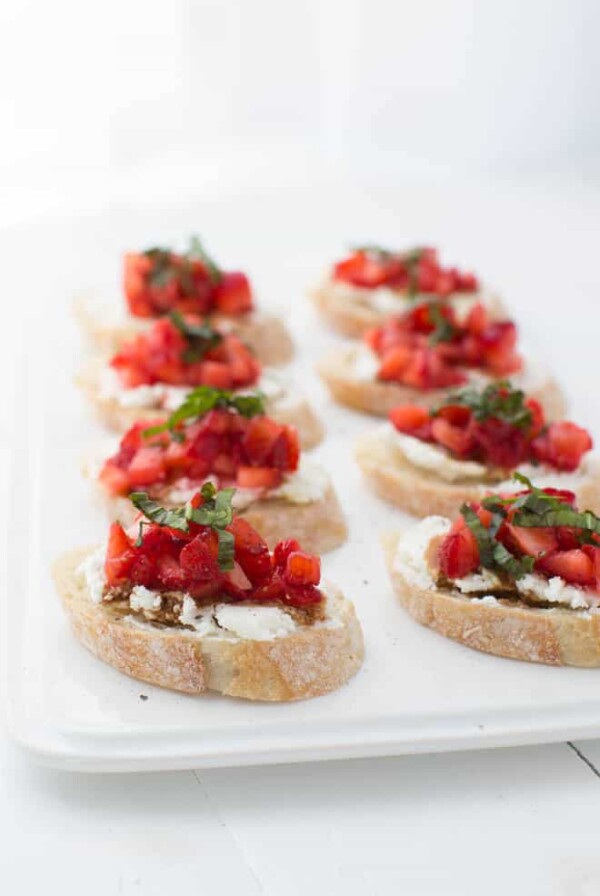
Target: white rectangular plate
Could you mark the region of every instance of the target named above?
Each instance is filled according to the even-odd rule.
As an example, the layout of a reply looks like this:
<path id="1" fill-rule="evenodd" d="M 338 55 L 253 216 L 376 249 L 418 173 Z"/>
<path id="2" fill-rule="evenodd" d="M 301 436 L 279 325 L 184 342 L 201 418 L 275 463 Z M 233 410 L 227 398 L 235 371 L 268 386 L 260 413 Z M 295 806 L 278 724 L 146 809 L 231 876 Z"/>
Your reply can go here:
<path id="1" fill-rule="evenodd" d="M 60 552 L 78 544 L 93 544 L 104 537 L 106 524 L 80 474 L 81 456 L 102 436 L 71 382 L 83 353 L 77 335 L 59 302 L 41 316 L 39 351 L 28 351 L 30 374 L 27 396 L 19 396 L 19 408 L 26 402 L 27 415 L 21 414 L 14 462 L 10 582 L 10 726 L 16 738 L 45 763 L 66 768 L 102 771 L 169 769 L 383 755 L 591 737 L 600 735 L 600 671 L 528 665 L 480 654 L 445 639 L 413 622 L 395 601 L 385 572 L 378 533 L 407 524 L 407 518 L 368 493 L 351 458 L 354 439 L 379 421 L 331 405 L 313 373 L 314 361 L 337 341 L 317 321 L 301 291 L 328 252 L 325 247 L 286 267 L 263 252 L 263 270 L 268 270 L 274 296 L 279 283 L 292 283 L 294 288 L 278 296 L 296 338 L 299 357 L 292 370 L 298 384 L 321 411 L 328 427 L 328 439 L 314 454 L 330 470 L 347 515 L 352 535 L 345 546 L 323 559 L 324 576 L 339 584 L 354 602 L 365 632 L 366 662 L 357 676 L 335 694 L 290 705 L 256 704 L 214 696 L 195 698 L 161 690 L 125 677 L 88 654 L 72 637 L 53 590 L 49 566 Z M 122 245 L 144 245 L 148 238 L 144 223 L 122 236 Z M 88 255 L 92 268 L 115 258 L 115 245 L 108 255 Z M 275 254 L 283 258 L 283 245 Z"/>

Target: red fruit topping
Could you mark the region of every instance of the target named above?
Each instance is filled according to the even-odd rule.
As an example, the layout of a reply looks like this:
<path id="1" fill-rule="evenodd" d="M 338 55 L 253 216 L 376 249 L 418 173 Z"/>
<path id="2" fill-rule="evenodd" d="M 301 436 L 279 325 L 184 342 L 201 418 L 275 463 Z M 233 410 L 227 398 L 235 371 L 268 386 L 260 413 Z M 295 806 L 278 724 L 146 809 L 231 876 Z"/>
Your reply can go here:
<path id="1" fill-rule="evenodd" d="M 271 576 L 271 557 L 266 543 L 247 521 L 239 517 L 235 517 L 228 529 L 233 533 L 235 541 L 235 556 L 242 569 L 253 585 L 261 584 Z"/>
<path id="2" fill-rule="evenodd" d="M 390 419 L 397 430 L 420 440 L 439 445 L 453 457 L 478 461 L 488 466 L 510 470 L 528 462 L 540 462 L 560 470 L 576 470 L 580 464 L 583 454 L 592 447 L 592 440 L 586 430 L 566 421 L 546 425 L 541 405 L 533 399 L 526 399 L 521 392 L 511 389 L 508 384 L 501 383 L 490 385 L 478 393 L 471 388 L 464 393 L 465 403 L 461 404 L 462 392 L 449 397 L 447 403 L 433 411 L 414 405 L 399 406 L 390 412 Z"/>
<path id="3" fill-rule="evenodd" d="M 251 287 L 246 276 L 239 272 L 218 272 L 217 276 L 195 253 L 180 254 L 160 249 L 156 249 L 143 253 L 129 253 L 125 255 L 123 286 L 130 312 L 135 316 L 148 317 L 161 316 L 173 310 L 204 315 L 214 313 L 237 315 L 247 313 L 253 306 Z"/>
<path id="4" fill-rule="evenodd" d="M 283 577 L 286 584 L 297 586 L 304 585 L 317 585 L 320 580 L 320 558 L 301 551 L 294 551 L 288 555 L 285 569 Z"/>
<path id="5" fill-rule="evenodd" d="M 557 551 L 539 559 L 535 567 L 549 577 L 558 576 L 571 583 L 583 586 L 592 586 L 595 582 L 595 569 L 593 560 L 581 549 L 574 549 L 565 551 Z"/>
<path id="6" fill-rule="evenodd" d="M 478 289 L 478 281 L 472 273 L 464 273 L 455 268 L 442 268 L 439 263 L 436 250 L 429 248 L 423 248 L 404 253 L 394 252 L 374 248 L 356 250 L 347 258 L 336 264 L 333 269 L 333 278 L 364 288 L 373 288 L 385 286 L 402 291 L 410 290 L 420 293 L 432 293 L 439 296 L 446 296 L 458 292 L 472 292 Z"/>
<path id="7" fill-rule="evenodd" d="M 254 384 L 260 375 L 260 366 L 248 349 L 237 337 L 231 334 L 222 334 L 219 342 L 209 345 L 184 334 L 171 319 L 161 318 L 153 323 L 149 328 L 123 344 L 110 363 L 125 388 L 160 383 L 183 386 L 207 385 L 225 389 L 236 389 Z M 184 320 L 190 325 L 194 326 L 202 324 L 199 318 L 189 315 Z"/>
<path id="8" fill-rule="evenodd" d="M 154 490 L 183 481 L 185 486 L 213 477 L 219 486 L 237 485 L 242 488 L 271 489 L 280 485 L 285 474 L 297 471 L 300 451 L 297 432 L 293 427 L 280 424 L 262 415 L 247 419 L 231 409 L 219 408 L 212 411 L 175 433 L 176 439 L 169 431 L 145 439 L 143 433 L 152 426 L 153 421 L 137 423 L 124 434 L 118 452 L 105 462 L 99 477 L 104 486 L 111 495 L 124 495 L 139 488 Z"/>
<path id="9" fill-rule="evenodd" d="M 476 540 L 470 531 L 466 528 L 458 532 L 452 532 L 442 540 L 439 550 L 439 561 L 440 571 L 449 579 L 461 578 L 476 570 L 479 565 L 479 552 Z"/>

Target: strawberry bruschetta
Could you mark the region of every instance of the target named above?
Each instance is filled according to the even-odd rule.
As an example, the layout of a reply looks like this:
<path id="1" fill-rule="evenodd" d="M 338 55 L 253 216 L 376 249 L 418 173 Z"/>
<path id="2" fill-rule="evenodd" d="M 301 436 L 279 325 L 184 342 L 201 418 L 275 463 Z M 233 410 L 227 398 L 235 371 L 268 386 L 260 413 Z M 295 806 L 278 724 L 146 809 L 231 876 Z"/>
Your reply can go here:
<path id="1" fill-rule="evenodd" d="M 465 385 L 481 385 L 510 376 L 514 383 L 543 404 L 550 420 L 564 414 L 564 400 L 558 385 L 547 373 L 522 359 L 516 348 L 517 327 L 511 320 L 492 320 L 487 309 L 480 303 L 473 305 L 465 318 L 460 318 L 452 306 L 438 300 L 418 305 L 401 315 L 388 318 L 381 326 L 367 330 L 361 342 L 339 348 L 320 362 L 318 371 L 336 402 L 378 416 L 386 416 L 399 404 L 414 403 L 429 407 L 436 407 L 448 392 Z"/>
<path id="2" fill-rule="evenodd" d="M 356 458 L 368 483 L 384 499 L 417 516 L 436 514 L 454 516 L 464 502 L 479 501 L 490 488 L 511 489 L 511 474 L 517 470 L 540 486 L 567 488 L 575 493 L 579 504 L 600 511 L 600 457 L 590 453 L 592 440 L 588 432 L 570 421 L 547 422 L 541 404 L 505 381 L 477 389 L 469 387 L 448 395 L 437 407 L 429 409 L 415 404 L 397 406 L 390 412 L 389 421 L 362 437 L 357 444 Z"/>
<path id="3" fill-rule="evenodd" d="M 291 394 L 282 375 L 263 367 L 237 335 L 227 333 L 195 316 L 172 311 L 168 316 L 155 321 L 144 331 L 122 344 L 121 349 L 108 360 L 101 357 L 92 358 L 79 377 L 79 383 L 93 403 L 103 421 L 109 428 L 122 432 L 138 419 L 145 419 L 150 415 L 168 417 L 182 402 L 195 386 L 205 385 L 240 393 L 258 389 L 265 395 L 267 412 L 280 423 L 293 423 L 297 427 L 303 448 L 314 447 L 322 438 L 323 430 L 320 422 L 305 399 Z"/>
<path id="4" fill-rule="evenodd" d="M 92 653 L 121 672 L 152 684 L 197 695 L 212 689 L 228 696 L 265 701 L 288 701 L 321 695 L 341 686 L 361 667 L 364 650 L 361 628 L 351 603 L 333 586 L 321 584 L 320 558 L 304 551 L 294 539 L 282 540 L 271 553 L 261 535 L 245 520 L 232 514 L 232 490 L 216 491 L 210 482 L 189 503 L 172 509 L 163 508 L 142 492 L 130 496 L 142 515 L 128 530 L 116 522 L 111 525 L 106 546 L 73 551 L 61 558 L 55 566 L 55 581 L 76 637 Z"/>
<path id="5" fill-rule="evenodd" d="M 206 252 L 198 239 L 193 237 L 187 252 L 176 252 L 166 248 L 151 248 L 142 252 L 131 252 L 124 255 L 123 288 L 126 307 L 123 312 L 111 314 L 90 297 L 77 301 L 76 310 L 82 325 L 99 349 L 106 352 L 115 352 L 122 343 L 138 333 L 154 320 L 174 311 L 199 315 L 228 332 L 233 333 L 246 343 L 264 364 L 277 365 L 288 362 L 293 355 L 293 343 L 284 325 L 277 317 L 257 311 L 251 285 L 246 275 L 239 271 L 226 271 L 220 268 Z"/>
<path id="6" fill-rule="evenodd" d="M 142 489 L 168 509 L 191 498 L 207 480 L 219 488 L 234 487 L 233 506 L 237 513 L 259 531 L 270 548 L 286 537 L 296 538 L 308 551 L 322 553 L 339 546 L 347 538 L 347 528 L 338 499 L 327 473 L 318 464 L 301 455 L 296 427 L 279 423 L 265 415 L 263 397 L 257 393 L 239 394 L 199 385 L 165 423 L 150 419 L 134 423 L 122 437 L 117 450 L 101 464 L 99 471 L 91 471 L 97 488 L 107 504 L 111 518 L 129 524 L 136 512 L 128 497 L 130 492 Z"/>
<path id="7" fill-rule="evenodd" d="M 350 255 L 334 265 L 311 295 L 316 307 L 325 320 L 340 333 L 352 337 L 359 337 L 369 328 L 378 325 L 391 315 L 403 313 L 416 303 L 435 297 L 443 299 L 453 306 L 459 316 L 464 317 L 476 302 L 483 302 L 496 316 L 502 311 L 499 300 L 482 289 L 475 274 L 441 266 L 436 249 L 422 247 L 401 251 L 394 251 L 375 246 L 367 246 L 352 250 Z"/>
<path id="8" fill-rule="evenodd" d="M 522 490 L 509 494 L 491 494 L 479 502 L 464 504 L 454 522 L 442 516 L 429 516 L 405 531 L 384 537 L 386 558 L 394 589 L 402 604 L 417 621 L 450 638 L 487 653 L 540 663 L 593 667 L 600 666 L 600 518 L 590 511 L 578 511 L 572 491 L 535 488 L 527 479 L 517 474 Z"/>

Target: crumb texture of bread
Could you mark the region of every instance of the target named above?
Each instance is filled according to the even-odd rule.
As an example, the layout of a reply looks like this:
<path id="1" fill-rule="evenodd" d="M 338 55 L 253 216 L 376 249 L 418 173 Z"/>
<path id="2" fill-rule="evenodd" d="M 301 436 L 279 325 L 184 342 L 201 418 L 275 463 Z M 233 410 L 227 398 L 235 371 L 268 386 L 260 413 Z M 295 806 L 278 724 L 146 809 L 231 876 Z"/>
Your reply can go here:
<path id="1" fill-rule="evenodd" d="M 252 312 L 241 316 L 213 315 L 209 318 L 216 327 L 222 323 L 228 331 L 234 333 L 251 348 L 255 355 L 266 365 L 278 366 L 288 363 L 294 355 L 294 345 L 286 326 L 278 317 L 260 312 Z M 74 314 L 83 331 L 97 351 L 108 354 L 116 352 L 123 342 L 134 337 L 146 326 L 150 326 L 157 318 L 135 318 L 127 316 L 124 302 L 122 318 L 107 322 L 101 305 L 91 297 L 79 296 L 74 303 Z"/>
<path id="2" fill-rule="evenodd" d="M 303 504 L 295 504 L 281 498 L 265 498 L 257 501 L 235 515 L 245 518 L 261 535 L 272 551 L 278 542 L 287 538 L 294 538 L 299 541 L 303 549 L 311 553 L 323 554 L 338 547 L 348 538 L 348 529 L 342 509 L 334 489 L 330 484 L 321 499 Z M 98 500 L 105 505 L 110 521 L 119 521 L 125 526 L 131 525 L 137 515 L 136 509 L 126 497 L 110 497 L 99 483 L 95 481 L 94 488 Z M 167 507 L 169 502 L 163 502 Z"/>
<path id="3" fill-rule="evenodd" d="M 494 483 L 458 482 L 447 482 L 431 472 L 419 469 L 405 459 L 401 451 L 397 449 L 376 431 L 371 431 L 358 439 L 355 449 L 355 458 L 367 483 L 379 497 L 417 517 L 437 515 L 455 518 L 464 502 L 479 502 L 484 495 L 494 490 Z M 582 479 L 575 491 L 578 507 L 600 512 L 600 474 L 591 473 Z M 560 488 L 560 478 L 556 485 Z"/>
<path id="4" fill-rule="evenodd" d="M 387 565 L 395 594 L 404 607 L 417 622 L 434 630 L 440 634 L 474 649 L 501 657 L 559 666 L 600 667 L 600 615 L 583 613 L 556 607 L 550 609 L 530 607 L 517 601 L 500 601 L 492 606 L 464 596 L 456 591 L 427 590 L 411 586 L 394 567 L 394 556 L 399 533 L 388 533 L 382 540 Z"/>
<path id="5" fill-rule="evenodd" d="M 317 371 L 333 397 L 340 404 L 375 416 L 386 417 L 392 409 L 398 405 L 412 403 L 427 407 L 435 407 L 457 388 L 419 390 L 396 383 L 356 377 L 355 371 L 356 357 L 362 346 L 351 345 L 341 347 L 333 351 L 318 363 Z M 562 418 L 566 410 L 565 398 L 557 382 L 552 377 L 546 377 L 533 388 L 528 390 L 528 396 L 542 402 L 548 420 Z"/>
<path id="6" fill-rule="evenodd" d="M 151 417 L 155 419 L 168 418 L 168 412 L 150 408 L 121 406 L 115 398 L 103 396 L 100 386 L 102 373 L 107 364 L 107 356 L 96 356 L 88 360 L 79 373 L 75 381 L 88 400 L 98 418 L 105 427 L 116 432 L 123 432 L 137 421 Z M 275 399 L 267 403 L 266 412 L 278 422 L 295 426 L 298 432 L 302 449 L 310 450 L 321 442 L 325 434 L 323 424 L 307 400 L 301 396 L 296 397 L 287 395 L 280 399 Z"/>
<path id="7" fill-rule="evenodd" d="M 328 590 L 328 612 L 338 623 L 334 626 L 301 626 L 285 637 L 264 641 L 202 637 L 189 630 L 163 628 L 153 625 L 135 626 L 106 604 L 93 604 L 76 570 L 91 548 L 73 550 L 59 558 L 54 567 L 55 583 L 75 636 L 93 654 L 122 673 L 154 685 L 196 695 L 212 690 L 228 696 L 261 701 L 292 701 L 322 695 L 338 688 L 357 672 L 364 658 L 364 646 L 361 628 L 352 605 L 339 591 Z"/>

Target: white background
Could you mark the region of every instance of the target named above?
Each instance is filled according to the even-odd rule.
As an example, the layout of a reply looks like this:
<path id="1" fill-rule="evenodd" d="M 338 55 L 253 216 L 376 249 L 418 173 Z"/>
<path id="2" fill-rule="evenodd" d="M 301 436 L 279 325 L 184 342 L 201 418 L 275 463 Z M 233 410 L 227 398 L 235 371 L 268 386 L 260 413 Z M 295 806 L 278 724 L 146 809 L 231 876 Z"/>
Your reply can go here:
<path id="1" fill-rule="evenodd" d="M 475 267 L 500 286 L 527 333 L 564 373 L 575 412 L 599 434 L 594 370 L 600 284 L 596 264 L 600 195 L 597 37 L 600 8 L 595 2 L 465 2 L 220 2 L 39 3 L 5 1 L 0 6 L 0 86 L 2 105 L 0 205 L 4 382 L 16 381 L 15 332 L 25 322 L 34 327 L 39 302 L 55 302 L 64 314 L 65 295 L 85 279 L 85 246 L 95 233 L 111 249 L 119 240 L 110 234 L 125 212 L 172 207 L 179 201 L 226 195 L 255 195 L 256 218 L 243 219 L 261 233 L 298 240 L 303 227 L 315 227 L 322 238 L 324 260 L 353 238 L 443 241 L 449 255 Z M 597 774 L 566 744 L 454 755 L 265 768 L 117 777 L 72 775 L 38 769 L 3 739 L 0 772 L 0 885 L 13 896 L 45 890 L 65 894 L 263 893 L 272 894 L 506 894 L 597 896 L 600 891 L 598 832 L 600 785 Z M 18 448 L 19 408 L 5 403 L 2 436 Z M 243 241 L 223 227 L 213 237 L 224 257 L 243 250 Z M 577 744 L 592 762 L 600 763 L 600 744 Z M 268 283 L 268 270 L 260 269 L 256 278 Z M 210 220 L 198 226 L 210 236 Z"/>

